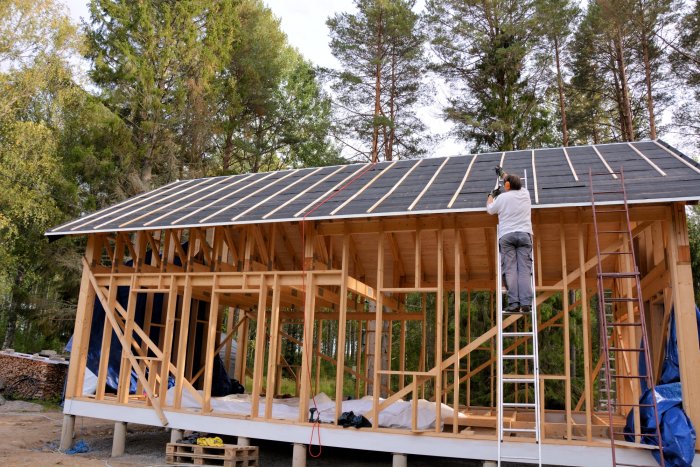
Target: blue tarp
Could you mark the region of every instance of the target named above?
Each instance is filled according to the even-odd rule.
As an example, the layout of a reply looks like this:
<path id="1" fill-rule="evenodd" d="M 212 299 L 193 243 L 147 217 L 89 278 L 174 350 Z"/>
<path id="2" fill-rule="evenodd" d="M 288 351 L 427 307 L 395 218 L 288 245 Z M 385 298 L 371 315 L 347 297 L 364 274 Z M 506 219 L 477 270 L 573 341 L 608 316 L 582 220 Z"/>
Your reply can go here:
<path id="1" fill-rule="evenodd" d="M 674 309 L 671 314 L 661 377 L 654 390 L 660 423 L 662 442 L 665 464 L 670 467 L 686 467 L 692 465 L 695 453 L 696 432 L 682 407 L 682 386 L 681 388 Z M 656 422 L 652 408 L 643 406 L 640 410 L 641 433 L 655 434 L 656 428 Z M 640 399 L 640 404 L 652 404 L 652 392 L 642 379 L 642 395 Z M 628 414 L 625 432 L 634 434 L 634 411 Z M 658 445 L 654 437 L 642 436 L 642 443 L 650 445 Z M 639 362 L 639 374 L 646 374 L 645 361 L 642 353 Z M 696 318 L 698 325 L 698 333 L 700 338 L 700 309 L 696 308 Z M 654 450 L 653 455 L 659 461 L 659 453 Z M 634 436 L 626 436 L 627 441 L 634 441 Z"/>

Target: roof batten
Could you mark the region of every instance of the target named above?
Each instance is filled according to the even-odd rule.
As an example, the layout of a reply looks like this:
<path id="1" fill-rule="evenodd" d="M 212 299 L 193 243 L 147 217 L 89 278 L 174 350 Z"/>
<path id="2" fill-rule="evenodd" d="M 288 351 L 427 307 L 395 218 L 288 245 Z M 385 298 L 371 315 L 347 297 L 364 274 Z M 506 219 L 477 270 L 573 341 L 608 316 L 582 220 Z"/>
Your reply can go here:
<path id="1" fill-rule="evenodd" d="M 658 142 L 658 141 L 654 140 L 653 142 L 659 147 L 677 159 L 696 172 L 700 174 L 700 168 L 697 167 L 689 163 L 688 161 L 681 157 L 673 151 Z"/>
<path id="2" fill-rule="evenodd" d="M 597 146 L 592 146 L 593 149 L 608 171 L 613 178 L 616 179 L 618 178 L 616 174 L 615 174 L 613 170 L 608 163 L 604 158 L 600 152 L 596 147 Z"/>
<path id="3" fill-rule="evenodd" d="M 298 180 L 292 183 L 281 190 L 267 197 L 263 200 L 240 213 L 232 218 L 231 220 L 234 221 L 257 208 L 299 183 L 320 171 L 323 167 L 319 167 L 302 177 Z"/>
<path id="4" fill-rule="evenodd" d="M 446 157 L 445 159 L 438 169 L 433 175 L 429 181 L 413 202 L 408 208 L 409 211 L 412 211 L 415 206 L 420 200 L 430 187 L 443 168 L 450 158 L 451 157 Z"/>
<path id="5" fill-rule="evenodd" d="M 579 181 L 578 175 L 577 174 L 573 166 L 567 151 L 566 147 L 562 147 L 562 149 L 566 158 L 568 164 L 573 176 L 574 176 L 575 181 Z"/>
<path id="6" fill-rule="evenodd" d="M 131 219 L 119 226 L 123 227 L 164 209 L 180 203 L 184 200 L 200 193 L 216 185 L 217 185 L 225 182 L 236 176 L 232 175 L 217 182 L 190 193 L 181 198 L 176 199 L 164 205 L 160 206 L 153 210 Z M 177 211 L 183 207 L 181 206 L 173 211 L 169 211 L 162 215 L 148 222 L 144 223 L 144 225 L 148 225 L 172 213 Z"/>
<path id="7" fill-rule="evenodd" d="M 630 143 L 628 141 L 628 146 L 632 149 L 650 165 L 658 172 L 663 176 L 666 176 L 666 173 L 661 169 L 654 163 L 645 155 Z"/>
<path id="8" fill-rule="evenodd" d="M 367 210 L 367 213 L 371 213 L 375 209 L 394 192 L 413 171 L 415 169 L 419 166 L 423 159 L 421 159 L 411 167 L 401 178 L 397 183 L 393 185 L 389 191 L 384 195 L 372 206 Z"/>
<path id="9" fill-rule="evenodd" d="M 353 172 L 350 174 L 319 197 L 294 214 L 294 217 L 298 217 L 320 201 L 324 199 L 339 187 L 344 185 L 346 181 L 350 180 L 358 173 L 366 168 L 365 164 L 359 166 L 358 170 Z"/>
<path id="10" fill-rule="evenodd" d="M 356 192 L 351 196 L 344 202 L 334 210 L 331 213 L 331 215 L 335 215 L 338 211 L 344 207 L 362 193 L 383 175 L 389 171 L 399 160 L 392 161 L 392 163 L 382 170 L 366 184 L 362 188 Z"/>
<path id="11" fill-rule="evenodd" d="M 175 188 L 175 185 L 179 183 L 179 180 L 165 185 L 150 192 L 145 192 L 135 196 L 134 198 L 127 199 L 107 208 L 95 212 L 61 225 L 50 230 L 50 232 L 66 228 L 83 220 L 82 226 L 89 222 L 91 220 L 96 220 L 112 213 L 118 212 L 126 207 L 151 198 L 157 195 L 161 192 L 166 192 Z M 94 217 L 99 214 L 103 215 L 99 217 Z"/>
<path id="12" fill-rule="evenodd" d="M 535 199 L 535 203 L 539 205 L 539 200 L 538 185 L 536 169 L 535 154 L 535 150 L 531 150 L 531 161 L 533 172 L 533 179 Z"/>
<path id="13" fill-rule="evenodd" d="M 234 194 L 246 188 L 246 185 L 233 192 L 220 198 L 217 198 L 213 201 L 205 205 L 200 207 L 176 220 L 171 222 L 171 226 L 172 225 L 179 223 L 185 219 L 192 216 L 197 213 L 209 207 L 223 199 L 225 199 Z M 233 187 L 254 176 L 256 173 L 251 173 L 246 176 L 240 180 L 238 180 L 232 184 L 222 187 L 214 192 L 209 194 L 211 195 L 219 192 L 224 190 L 224 189 Z M 273 173 L 271 172 L 266 175 L 259 180 L 265 179 Z M 257 183 L 258 179 L 252 183 Z"/>
<path id="14" fill-rule="evenodd" d="M 305 189 L 293 197 L 266 214 L 267 215 L 262 216 L 262 219 L 266 219 L 270 216 L 294 201 L 299 198 L 305 194 L 310 190 L 314 188 L 329 178 L 343 170 L 349 166 L 341 166 L 331 173 L 327 175 L 320 180 Z"/>
<path id="15" fill-rule="evenodd" d="M 458 188 L 451 199 L 447 207 L 451 208 L 463 188 L 465 183 L 469 176 L 473 165 L 478 155 L 474 155 L 467 169 L 463 178 L 462 179 Z"/>
<path id="16" fill-rule="evenodd" d="M 164 198 L 160 198 L 157 200 L 136 209 L 138 210 L 150 207 L 160 201 L 169 199 L 174 196 L 179 195 L 205 182 L 206 181 L 200 181 L 200 183 L 193 183 L 197 181 L 192 179 L 191 183 L 186 183 L 178 187 L 182 188 L 183 185 L 189 185 L 186 189 L 174 192 Z M 121 215 L 108 221 L 95 226 L 94 228 L 97 229 L 109 223 L 125 217 L 131 214 L 133 214 L 129 212 Z M 104 217 L 108 217 L 110 214 L 114 214 L 114 212 L 111 212 L 92 220 L 92 222 L 103 219 Z M 155 196 L 148 198 L 150 199 L 155 198 Z"/>
<path id="17" fill-rule="evenodd" d="M 243 197 L 238 199 L 232 203 L 215 212 L 210 215 L 203 218 L 198 222 L 202 223 L 211 218 L 237 205 L 243 201 L 258 193 L 267 188 L 276 184 L 290 176 L 296 172 L 294 170 L 290 170 L 287 174 L 281 177 L 270 184 L 262 187 L 250 193 Z M 276 172 L 271 172 L 270 174 L 278 173 Z"/>

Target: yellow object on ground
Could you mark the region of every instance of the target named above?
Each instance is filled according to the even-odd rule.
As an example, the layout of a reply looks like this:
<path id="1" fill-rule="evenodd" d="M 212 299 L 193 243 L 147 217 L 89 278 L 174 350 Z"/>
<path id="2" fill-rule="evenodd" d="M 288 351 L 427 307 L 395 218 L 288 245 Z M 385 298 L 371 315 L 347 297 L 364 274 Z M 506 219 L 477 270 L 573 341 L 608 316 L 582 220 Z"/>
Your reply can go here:
<path id="1" fill-rule="evenodd" d="M 197 445 L 202 446 L 223 446 L 223 440 L 219 437 L 199 437 L 201 438 L 197 438 Z"/>

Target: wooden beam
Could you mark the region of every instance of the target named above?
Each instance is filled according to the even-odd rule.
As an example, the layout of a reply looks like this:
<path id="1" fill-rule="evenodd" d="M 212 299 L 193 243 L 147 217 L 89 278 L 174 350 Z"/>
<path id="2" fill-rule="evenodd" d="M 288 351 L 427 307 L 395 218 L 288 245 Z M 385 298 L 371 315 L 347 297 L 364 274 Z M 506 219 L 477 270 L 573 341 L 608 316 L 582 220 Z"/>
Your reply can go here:
<path id="1" fill-rule="evenodd" d="M 265 418 L 269 420 L 272 416 L 273 399 L 275 394 L 277 371 L 277 361 L 280 337 L 279 329 L 280 319 L 280 296 L 279 277 L 276 273 L 273 285 L 273 292 L 270 321 L 268 361 L 266 388 Z M 261 349 L 256 349 L 256 355 Z"/>
<path id="2" fill-rule="evenodd" d="M 89 341 L 94 304 L 94 290 L 91 285 L 90 279 L 92 275 L 90 267 L 95 262 L 96 244 L 96 238 L 93 234 L 88 239 L 86 251 L 83 261 L 83 269 L 76 313 L 75 329 L 70 359 L 66 390 L 66 398 L 79 397 L 82 393 L 85 366 L 87 358 L 87 352 L 82 351 Z"/>
<path id="3" fill-rule="evenodd" d="M 591 357 L 590 352 L 590 314 L 586 280 L 585 274 L 580 274 L 581 305 L 584 359 L 584 388 L 586 427 L 586 437 L 587 441 L 592 441 L 592 421 L 591 417 L 592 411 L 592 384 L 590 370 Z M 578 230 L 578 247 L 579 267 L 583 269 L 585 262 L 585 254 L 583 225 L 579 223 Z"/>
<path id="4" fill-rule="evenodd" d="M 211 299 L 207 327 L 206 344 L 205 351 L 203 393 L 204 401 L 202 407 L 202 413 L 205 414 L 212 412 L 211 403 L 211 394 L 213 374 L 213 365 L 216 354 L 217 340 L 216 342 L 219 310 L 219 294 L 213 291 L 217 288 L 217 276 L 215 276 L 212 285 Z"/>
<path id="5" fill-rule="evenodd" d="M 381 367 L 381 347 L 383 324 L 383 293 L 377 293 L 374 326 L 374 353 L 373 382 L 372 386 L 373 392 L 372 417 L 372 429 L 377 430 L 379 426 L 378 422 L 379 418 L 379 405 L 381 393 L 381 377 L 380 373 Z M 377 287 L 380 291 L 383 287 L 384 277 L 384 263 L 385 233 L 379 233 L 377 241 Z"/>
<path id="6" fill-rule="evenodd" d="M 266 336 L 267 316 L 266 312 L 267 304 L 268 287 L 266 281 L 261 281 L 261 286 L 258 301 L 256 324 L 256 339 L 254 359 L 253 380 L 251 394 L 251 415 L 254 419 L 259 416 L 259 402 L 262 385 L 264 360 L 266 345 Z"/>
<path id="7" fill-rule="evenodd" d="M 339 314 L 338 327 L 337 361 L 336 376 L 335 411 L 334 422 L 337 423 L 342 411 L 343 389 L 345 360 L 345 354 L 347 314 L 347 297 L 348 293 L 347 286 L 347 282 L 350 259 L 350 235 L 344 235 L 342 245 L 341 267 L 342 271 L 340 290 Z"/>
<path id="8" fill-rule="evenodd" d="M 683 204 L 679 203 L 672 207 L 673 220 L 671 224 L 668 239 L 668 247 L 673 297 L 681 379 L 683 386 L 683 407 L 695 427 L 700 425 L 700 365 L 700 354 L 695 313 L 694 294 L 690 261 L 690 253 L 685 208 Z M 700 437 L 696 442 L 696 449 L 700 448 Z"/>

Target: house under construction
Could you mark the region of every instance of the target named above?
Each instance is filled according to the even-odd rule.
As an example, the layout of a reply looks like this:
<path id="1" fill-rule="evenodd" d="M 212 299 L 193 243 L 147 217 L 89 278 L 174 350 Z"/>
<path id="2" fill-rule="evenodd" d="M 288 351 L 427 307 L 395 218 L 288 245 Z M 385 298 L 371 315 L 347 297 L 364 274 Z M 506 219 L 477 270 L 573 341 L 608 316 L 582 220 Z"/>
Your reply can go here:
<path id="1" fill-rule="evenodd" d="M 641 142 L 519 151 L 289 170 L 178 181 L 52 229 L 47 236 L 86 235 L 87 241 L 66 392 L 63 445 L 69 444 L 75 415 L 128 422 L 308 445 L 315 428 L 323 445 L 398 453 L 487 460 L 497 460 L 500 428 L 511 430 L 504 442 L 527 463 L 540 439 L 541 463 L 561 465 L 610 465 L 610 433 L 621 432 L 630 408 L 640 402 L 639 353 L 622 353 L 612 360 L 609 349 L 638 347 L 644 327 L 632 326 L 605 331 L 604 317 L 636 323 L 644 316 L 653 376 L 659 376 L 673 308 L 685 413 L 700 427 L 700 362 L 685 206 L 700 201 L 700 165 L 661 141 Z M 486 194 L 494 188 L 496 166 L 525 177 L 532 201 L 539 362 L 516 357 L 533 353 L 527 341 L 528 324 L 519 314 L 498 319 L 497 217 L 485 213 Z M 614 434 L 617 463 L 649 465 L 654 461 L 637 435 L 631 443 Z M 596 205 L 622 208 L 599 212 L 594 226 L 589 172 L 596 174 L 601 193 L 618 189 L 623 175 L 627 203 L 614 193 L 596 195 Z M 508 362 L 504 371 L 535 375 L 537 382 L 522 380 L 498 397 L 499 362 Z M 221 395 L 212 390 L 222 379 L 220 367 L 245 386 L 245 394 Z M 344 430 L 337 420 L 347 411 L 363 414 L 372 426 Z M 600 290 L 613 296 L 626 290 L 636 299 L 601 307 Z M 86 366 L 98 377 L 95 394 L 84 393 Z M 640 298 L 624 271 L 639 271 Z M 600 276 L 599 265 L 620 276 Z M 537 437 L 528 431 L 540 419 Z M 604 368 L 623 378 L 606 378 Z"/>

